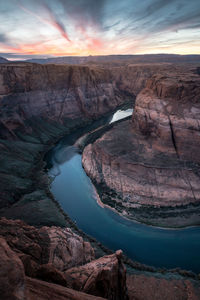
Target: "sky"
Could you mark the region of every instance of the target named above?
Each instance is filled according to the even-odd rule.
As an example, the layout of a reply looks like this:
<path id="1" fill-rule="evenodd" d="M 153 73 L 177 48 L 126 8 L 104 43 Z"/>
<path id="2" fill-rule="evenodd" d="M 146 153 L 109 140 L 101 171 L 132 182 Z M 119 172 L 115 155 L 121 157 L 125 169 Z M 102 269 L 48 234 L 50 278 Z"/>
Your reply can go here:
<path id="1" fill-rule="evenodd" d="M 126 54 L 172 53 L 177 54 L 200 54 L 200 0 L 0 0 L 0 56 L 6 57 L 10 59 L 60 56 Z"/>

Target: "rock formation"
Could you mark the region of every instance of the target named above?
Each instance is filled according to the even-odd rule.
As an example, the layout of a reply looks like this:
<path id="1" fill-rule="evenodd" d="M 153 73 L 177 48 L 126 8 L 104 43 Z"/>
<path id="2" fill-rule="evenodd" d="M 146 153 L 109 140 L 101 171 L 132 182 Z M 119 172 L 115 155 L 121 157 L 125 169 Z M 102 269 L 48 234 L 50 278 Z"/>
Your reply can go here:
<path id="1" fill-rule="evenodd" d="M 0 292 L 1 300 L 49 300 L 54 299 L 63 300 L 67 299 L 76 300 L 108 299 L 112 300 L 157 299 L 174 299 L 176 300 L 189 298 L 193 300 L 199 299 L 200 287 L 198 280 L 187 277 L 187 273 L 183 276 L 176 273 L 164 273 L 150 272 L 132 269 L 130 274 L 126 275 L 126 271 L 122 261 L 122 252 L 118 251 L 111 255 L 107 255 L 95 260 L 91 245 L 88 242 L 83 248 L 80 242 L 82 238 L 70 232 L 68 228 L 45 227 L 37 228 L 30 226 L 19 220 L 8 220 L 3 217 L 0 221 Z M 81 259 L 76 256 L 78 252 Z M 73 250 L 70 246 L 74 245 Z"/>
<path id="2" fill-rule="evenodd" d="M 0 221 L 0 246 L 0 276 L 1 280 L 0 291 L 4 298 L 2 299 L 30 299 L 24 298 L 25 289 L 25 275 L 37 279 L 60 285 L 90 294 L 108 299 L 126 299 L 126 271 L 122 261 L 122 252 L 117 250 L 116 254 L 105 256 L 95 261 L 94 251 L 89 242 L 83 241 L 82 237 L 75 234 L 69 228 L 49 227 L 42 227 L 38 229 L 32 226 L 26 224 L 20 220 L 8 220 L 3 217 Z M 48 285 L 28 278 L 28 283 L 36 289 L 37 285 L 44 289 L 48 290 Z M 5 298 L 10 295 L 16 295 L 16 298 Z M 38 298 L 32 299 L 40 299 L 42 293 L 38 291 Z M 54 290 L 54 285 L 50 285 L 50 290 Z M 13 281 L 13 289 L 10 288 Z M 44 299 L 48 299 L 48 293 Z"/>
<path id="3" fill-rule="evenodd" d="M 199 300 L 200 296 L 200 287 L 198 283 L 193 280 L 189 279 L 178 278 L 175 276 L 161 277 L 159 278 L 151 274 L 133 274 L 128 276 L 127 281 L 127 285 L 129 293 L 129 299 L 139 299 L 158 300 L 162 299 L 163 300 L 167 300 L 171 299 L 176 300 L 184 299 Z"/>
<path id="4" fill-rule="evenodd" d="M 25 277 L 23 265 L 21 261 L 17 255 L 10 248 L 5 240 L 1 236 L 0 238 L 0 295 L 1 299 L 6 300 L 24 300 L 26 299 L 25 284 Z"/>
<path id="5" fill-rule="evenodd" d="M 102 298 L 83 293 L 58 285 L 31 278 L 25 276 L 24 272 L 24 268 L 22 263 L 17 254 L 10 248 L 5 239 L 0 238 L 0 294 L 1 300 L 45 300 L 52 299 L 63 300 L 67 299 L 76 300 L 105 299 Z"/>
<path id="6" fill-rule="evenodd" d="M 192 69 L 190 72 L 181 70 L 174 72 L 170 71 L 152 76 L 146 83 L 146 87 L 137 95 L 132 121 L 126 121 L 122 122 L 106 133 L 93 144 L 86 147 L 83 154 L 83 165 L 88 175 L 99 185 L 104 188 L 103 202 L 116 208 L 127 217 L 156 225 L 167 226 L 182 226 L 199 224 L 200 184 L 199 168 L 200 158 L 198 149 L 200 145 L 199 132 L 199 126 L 200 106 L 199 102 L 200 88 L 200 77 Z"/>
<path id="7" fill-rule="evenodd" d="M 31 276 L 35 275 L 40 265 L 48 264 L 54 266 L 57 270 L 62 271 L 89 262 L 95 258 L 94 251 L 89 242 L 85 242 L 82 237 L 72 232 L 71 228 L 47 227 L 42 227 L 38 229 L 32 226 L 27 225 L 22 221 L 18 220 L 16 221 L 3 218 L 0 221 L 0 235 L 5 238 L 12 249 L 18 253 L 25 266 L 26 275 Z"/>
<path id="8" fill-rule="evenodd" d="M 115 254 L 107 256 L 102 257 L 95 261 L 93 261 L 81 267 L 75 267 L 70 269 L 65 272 L 65 274 L 67 281 L 70 285 L 70 287 L 76 290 L 80 290 L 85 292 L 91 294 L 104 297 L 110 299 L 116 298 L 117 299 L 126 299 L 126 272 L 124 267 L 121 262 L 122 256 L 122 251 L 117 251 Z"/>
<path id="9" fill-rule="evenodd" d="M 11 219 L 21 219 L 17 221 L 1 219 L 0 224 L 0 256 L 1 298 L 14 300 L 79 299 L 103 299 L 97 296 L 113 299 L 126 299 L 126 275 L 120 252 L 96 260 L 95 250 L 88 241 L 79 236 L 70 221 L 53 198 L 49 191 L 49 181 L 44 171 L 43 156 L 54 143 L 65 134 L 98 118 L 115 109 L 120 105 L 144 94 L 141 90 L 146 86 L 147 98 L 152 95 L 151 100 L 164 98 L 168 102 L 168 86 L 164 87 L 166 78 L 153 76 L 157 74 L 165 74 L 172 72 L 184 72 L 185 66 L 173 66 L 169 64 L 146 65 L 133 65 L 129 63 L 123 66 L 117 64 L 116 67 L 96 65 L 84 66 L 41 65 L 26 63 L 3 63 L 0 67 L 0 215 Z M 130 202 L 134 195 L 131 191 L 132 180 L 128 175 L 139 174 L 137 186 L 140 194 L 141 190 L 141 176 L 148 187 L 153 181 L 152 177 L 147 178 L 144 171 L 137 171 L 143 167 L 154 170 L 153 166 L 142 166 L 140 158 L 144 159 L 144 163 L 157 161 L 161 168 L 166 157 L 171 165 L 176 164 L 192 183 L 190 190 L 185 182 L 182 195 L 190 195 L 191 200 L 183 196 L 185 204 L 198 202 L 198 174 L 197 170 L 198 158 L 188 160 L 188 151 L 179 149 L 185 142 L 184 138 L 190 131 L 196 138 L 197 128 L 193 115 L 197 115 L 198 103 L 192 106 L 197 110 L 190 110 L 189 104 L 181 106 L 183 111 L 188 108 L 188 119 L 185 124 L 180 118 L 171 119 L 165 129 L 160 121 L 155 137 L 153 132 L 146 132 L 145 118 L 143 112 L 148 108 L 137 100 L 137 121 L 121 123 L 113 128 L 117 142 L 125 139 L 131 153 L 135 153 L 136 164 L 124 148 L 118 149 L 107 132 L 102 138 L 108 137 L 109 143 L 104 141 L 104 148 L 100 148 L 100 139 L 92 146 L 88 146 L 88 155 L 83 155 L 88 164 L 87 172 L 95 179 L 100 178 L 99 183 L 106 185 L 107 194 L 111 193 L 126 213 L 132 213 L 131 206 L 133 204 L 135 215 L 145 221 L 146 215 L 142 216 L 139 203 Z M 174 148 L 174 125 L 179 120 L 185 131 Z M 199 92 L 194 84 L 191 90 L 189 81 L 185 99 L 181 86 L 178 100 L 186 100 L 190 92 L 195 100 Z M 130 297 L 139 297 L 140 287 L 135 283 L 143 281 L 137 275 L 134 281 L 136 287 L 133 294 L 131 283 L 133 278 L 128 283 Z M 117 190 L 119 174 L 122 178 L 122 171 L 127 173 L 125 185 L 120 181 L 123 192 Z M 117 175 L 113 187 L 109 186 L 108 168 Z M 166 135 L 173 133 L 164 146 L 159 142 L 160 134 Z M 98 170 L 92 167 L 96 162 L 93 157 L 95 146 L 99 155 Z M 198 69 L 189 66 L 193 75 L 189 78 L 192 82 L 198 78 Z M 193 287 L 198 284 L 195 280 L 191 285 L 191 294 L 197 295 Z M 143 210 L 147 195 L 141 195 Z M 122 200 L 127 190 L 130 194 L 126 201 Z M 167 146 L 170 155 L 163 155 Z M 153 277 L 157 286 L 156 276 L 160 276 L 160 272 Z M 190 139 L 193 149 L 197 146 Z M 116 160 L 109 159 L 115 153 Z M 189 207 L 194 219 L 193 208 Z M 120 127 L 124 130 L 122 139 Z M 134 140 L 140 141 L 140 148 Z M 24 224 L 21 220 L 25 220 L 29 225 Z M 187 291 L 180 295 L 189 295 Z M 150 112 L 151 118 L 156 114 Z M 71 287 L 75 288 L 80 291 L 71 290 Z M 172 173 L 166 173 L 167 178 Z M 190 194 L 195 191 L 195 197 Z M 177 289 L 183 289 L 181 284 Z M 135 213 L 135 206 L 139 209 Z M 92 293 L 94 296 L 82 292 Z M 138 274 L 138 270 L 133 271 Z"/>
<path id="10" fill-rule="evenodd" d="M 66 226 L 66 221 L 56 204 L 52 200 L 48 190 L 48 178 L 41 170 L 44 165 L 41 159 L 43 154 L 48 150 L 49 146 L 71 130 L 75 130 L 79 126 L 83 126 L 94 119 L 104 115 L 123 103 L 134 99 L 135 95 L 143 88 L 148 78 L 162 69 L 168 69 L 170 65 L 131 65 L 123 67 L 110 68 L 82 66 L 43 65 L 24 63 L 10 63 L 0 65 L 0 174 L 0 216 L 4 216 L 9 218 L 22 219 L 32 225 L 47 225 Z M 33 209 L 38 213 L 32 214 Z"/>

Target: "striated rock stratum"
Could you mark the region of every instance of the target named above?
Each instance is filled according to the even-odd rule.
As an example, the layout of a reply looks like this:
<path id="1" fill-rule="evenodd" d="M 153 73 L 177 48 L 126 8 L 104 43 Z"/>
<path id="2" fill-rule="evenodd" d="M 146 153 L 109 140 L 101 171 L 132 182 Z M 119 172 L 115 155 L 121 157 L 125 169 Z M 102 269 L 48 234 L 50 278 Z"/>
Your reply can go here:
<path id="1" fill-rule="evenodd" d="M 186 273 L 161 273 L 155 269 L 143 268 L 135 263 L 136 269 L 131 268 L 131 274 L 126 274 L 121 251 L 108 255 L 109 251 L 92 239 L 88 237 L 75 226 L 55 201 L 49 190 L 49 180 L 44 168 L 43 156 L 62 136 L 88 124 L 114 110 L 121 105 L 137 98 L 133 120 L 117 124 L 93 144 L 88 146 L 84 152 L 83 161 L 86 171 L 103 190 L 102 200 L 132 218 L 153 224 L 166 225 L 166 219 L 172 226 L 197 224 L 199 220 L 198 210 L 199 198 L 199 156 L 196 150 L 198 146 L 199 82 L 199 69 L 192 65 L 185 66 L 166 64 L 124 64 L 93 64 L 89 66 L 45 65 L 26 63 L 7 63 L 1 60 L 0 72 L 0 216 L 5 218 L 0 219 L 0 298 L 8 300 L 87 299 L 110 299 L 114 300 L 133 299 L 164 299 L 164 295 L 171 299 L 198 299 L 199 291 L 199 283 L 197 275 Z M 158 292 L 153 295 L 153 288 Z"/>
<path id="2" fill-rule="evenodd" d="M 0 290 L 1 299 L 27 299 L 49 299 L 51 292 L 56 299 L 99 299 L 98 297 L 109 299 L 118 300 L 127 299 L 126 278 L 126 270 L 122 262 L 122 252 L 118 251 L 111 255 L 104 256 L 96 260 L 94 250 L 89 242 L 85 242 L 79 235 L 73 233 L 70 228 L 48 227 L 42 227 L 38 229 L 19 220 L 9 220 L 2 218 L 0 222 Z M 76 291 L 84 292 L 83 296 Z M 65 288 L 58 287 L 55 285 L 60 285 Z M 94 295 L 95 297 L 89 296 Z"/>
<path id="3" fill-rule="evenodd" d="M 21 219 L 33 225 L 53 225 L 66 226 L 66 221 L 59 209 L 50 196 L 48 190 L 48 177 L 41 171 L 44 166 L 42 157 L 49 147 L 61 137 L 69 132 L 87 124 L 100 117 L 104 116 L 115 109 L 120 105 L 134 100 L 139 91 L 145 86 L 146 80 L 161 70 L 169 69 L 169 64 L 153 65 L 148 64 L 142 65 L 132 65 L 116 67 L 90 66 L 44 65 L 25 63 L 0 64 L 0 182 L 0 216 Z M 32 214 L 33 210 L 38 213 Z"/>
<path id="4" fill-rule="evenodd" d="M 115 208 L 126 217 L 155 225 L 175 227 L 200 224 L 200 157 L 199 153 L 200 141 L 200 78 L 195 69 L 187 70 L 176 69 L 154 75 L 146 81 L 146 86 L 137 96 L 132 120 L 121 122 L 105 133 L 93 144 L 88 145 L 85 149 L 83 155 L 83 164 L 87 173 L 104 191 L 102 195 L 103 202 Z"/>

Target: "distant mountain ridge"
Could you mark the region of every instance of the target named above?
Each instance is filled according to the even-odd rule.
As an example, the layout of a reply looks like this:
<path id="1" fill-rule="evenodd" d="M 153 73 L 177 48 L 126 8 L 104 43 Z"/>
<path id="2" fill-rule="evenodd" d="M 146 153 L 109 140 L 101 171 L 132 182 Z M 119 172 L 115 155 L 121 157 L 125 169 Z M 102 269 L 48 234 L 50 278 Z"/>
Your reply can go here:
<path id="1" fill-rule="evenodd" d="M 200 55 L 188 55 L 168 54 L 148 54 L 144 55 L 118 55 L 96 56 L 68 56 L 51 58 L 41 59 L 32 59 L 26 60 L 27 62 L 45 64 L 78 64 L 97 63 L 118 62 L 141 63 L 200 63 Z"/>
<path id="2" fill-rule="evenodd" d="M 8 61 L 8 60 L 2 57 L 0 57 L 0 63 L 7 63 Z"/>

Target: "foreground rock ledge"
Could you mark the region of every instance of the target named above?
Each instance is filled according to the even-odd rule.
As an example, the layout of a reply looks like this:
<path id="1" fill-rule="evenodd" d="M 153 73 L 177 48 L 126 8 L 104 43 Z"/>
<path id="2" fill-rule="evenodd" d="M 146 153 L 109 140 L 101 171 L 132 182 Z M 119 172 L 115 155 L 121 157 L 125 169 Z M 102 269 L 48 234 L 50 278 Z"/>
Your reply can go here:
<path id="1" fill-rule="evenodd" d="M 88 249 L 92 247 L 88 244 L 85 250 L 79 244 L 80 238 L 76 235 L 69 234 L 68 229 L 64 229 L 53 227 L 45 227 L 38 229 L 32 226 L 27 225 L 21 221 L 14 221 L 2 219 L 0 221 L 0 292 L 1 300 L 64 300 L 68 299 L 73 300 L 90 300 L 95 299 L 124 300 L 128 299 L 149 300 L 165 300 L 172 299 L 177 300 L 184 299 L 199 300 L 200 288 L 199 280 L 195 280 L 175 273 L 166 273 L 166 274 L 146 272 L 132 269 L 132 273 L 126 275 L 126 271 L 122 262 L 122 251 L 120 250 L 113 254 L 96 259 L 90 254 L 88 257 Z M 89 261 L 88 263 L 82 263 L 74 261 L 76 254 L 71 253 L 71 258 L 68 251 L 71 249 L 72 244 L 78 243 L 77 247 L 80 257 L 86 256 Z"/>
<path id="2" fill-rule="evenodd" d="M 116 125 L 93 144 L 88 145 L 85 149 L 83 155 L 83 164 L 87 173 L 102 191 L 102 201 L 115 208 L 126 217 L 155 225 L 177 227 L 200 224 L 200 157 L 199 153 L 200 141 L 200 128 L 199 124 L 200 110 L 200 76 L 192 72 L 186 73 L 182 72 L 174 73 L 155 75 L 147 81 L 146 86 L 137 97 L 132 121 L 125 121 Z"/>
<path id="3" fill-rule="evenodd" d="M 66 299 L 98 299 L 98 297 L 115 300 L 120 300 L 127 299 L 126 276 L 126 270 L 122 262 L 122 251 L 118 251 L 114 254 L 105 256 L 95 260 L 94 251 L 89 242 L 84 242 L 82 238 L 72 232 L 70 228 L 48 227 L 41 227 L 40 229 L 30 226 L 19 220 L 12 221 L 2 218 L 0 222 L 0 290 L 1 300 L 8 299 L 27 299 L 50 299 L 50 294 L 54 295 L 55 299 L 63 299 L 68 296 Z M 87 293 L 82 298 L 76 291 Z M 63 286 L 58 289 L 54 284 Z M 96 296 L 94 297 L 86 296 L 87 294 Z M 26 291 L 30 298 L 25 296 Z M 25 276 L 33 278 L 25 278 Z"/>

